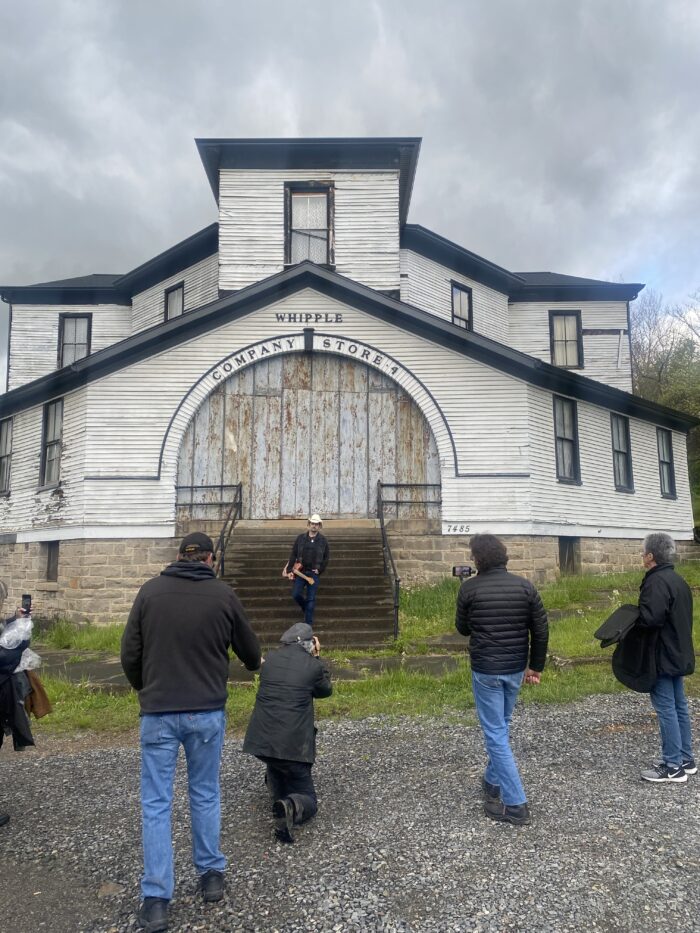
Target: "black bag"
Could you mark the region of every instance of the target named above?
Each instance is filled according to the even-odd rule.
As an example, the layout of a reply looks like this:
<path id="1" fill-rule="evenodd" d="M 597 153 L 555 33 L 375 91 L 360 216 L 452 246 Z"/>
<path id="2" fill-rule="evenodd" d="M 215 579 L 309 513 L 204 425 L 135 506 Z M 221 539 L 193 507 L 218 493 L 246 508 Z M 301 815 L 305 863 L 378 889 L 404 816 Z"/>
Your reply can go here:
<path id="1" fill-rule="evenodd" d="M 642 627 L 633 625 L 616 647 L 612 657 L 612 671 L 617 680 L 634 691 L 648 693 L 657 682 L 657 648 L 659 629 Z"/>
<path id="2" fill-rule="evenodd" d="M 601 648 L 605 648 L 622 641 L 639 618 L 639 609 L 637 605 L 625 604 L 614 611 L 595 632 L 593 636 L 601 641 Z"/>

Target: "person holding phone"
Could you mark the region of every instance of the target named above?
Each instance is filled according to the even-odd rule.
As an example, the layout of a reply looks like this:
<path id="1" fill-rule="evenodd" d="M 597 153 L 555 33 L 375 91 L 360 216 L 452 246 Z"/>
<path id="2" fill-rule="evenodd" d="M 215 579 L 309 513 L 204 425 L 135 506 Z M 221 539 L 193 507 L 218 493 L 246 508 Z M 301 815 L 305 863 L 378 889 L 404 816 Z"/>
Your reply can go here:
<path id="1" fill-rule="evenodd" d="M 24 650 L 29 647 L 30 639 L 25 639 L 9 648 L 0 644 L 0 748 L 7 730 L 12 735 L 15 751 L 34 744 L 28 720 L 22 705 L 17 702 L 17 697 L 12 679 L 14 672 L 19 664 Z M 0 621 L 0 637 L 11 622 L 31 614 L 31 596 L 24 595 L 22 599 L 22 607 L 17 609 L 15 614 L 4 621 Z M 10 814 L 0 811 L 0 827 L 6 825 L 10 820 Z"/>

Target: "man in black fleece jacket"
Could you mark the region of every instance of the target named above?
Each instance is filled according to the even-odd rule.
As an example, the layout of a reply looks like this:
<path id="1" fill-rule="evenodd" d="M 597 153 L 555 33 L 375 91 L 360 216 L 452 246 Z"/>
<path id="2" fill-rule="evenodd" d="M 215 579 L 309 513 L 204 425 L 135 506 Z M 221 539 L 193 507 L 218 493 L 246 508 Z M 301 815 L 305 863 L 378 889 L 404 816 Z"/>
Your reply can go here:
<path id="1" fill-rule="evenodd" d="M 167 909 L 174 890 L 173 857 L 170 819 L 175 768 L 180 744 L 184 747 L 187 763 L 194 860 L 205 902 L 219 900 L 223 895 L 223 871 L 227 862 L 220 850 L 220 799 L 219 770 L 224 737 L 228 671 L 230 646 L 249 671 L 260 668 L 260 644 L 234 591 L 216 577 L 213 568 L 213 543 L 207 535 L 197 532 L 183 538 L 177 560 L 139 589 L 121 642 L 121 664 L 130 683 L 138 691 L 141 710 L 141 742 L 142 762 L 141 785 L 144 861 L 140 924 L 149 933 L 167 930 Z"/>
<path id="2" fill-rule="evenodd" d="M 489 534 L 478 534 L 471 537 L 470 546 L 478 575 L 462 583 L 457 600 L 456 627 L 461 634 L 470 636 L 469 648 L 472 672 L 472 684 L 476 709 L 484 736 L 489 761 L 481 784 L 485 797 L 485 812 L 491 818 L 520 825 L 531 822 L 525 793 L 509 742 L 509 725 L 522 682 L 538 684 L 545 664 L 548 639 L 547 616 L 537 590 L 531 582 L 506 570 L 508 557 L 506 548 L 498 538 Z"/>

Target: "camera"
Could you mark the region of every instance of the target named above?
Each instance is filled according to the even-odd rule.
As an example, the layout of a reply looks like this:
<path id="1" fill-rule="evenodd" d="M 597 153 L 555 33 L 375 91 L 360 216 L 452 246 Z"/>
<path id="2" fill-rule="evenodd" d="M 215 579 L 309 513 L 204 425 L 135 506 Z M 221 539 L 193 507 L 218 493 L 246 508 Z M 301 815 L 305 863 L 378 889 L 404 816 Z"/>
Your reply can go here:
<path id="1" fill-rule="evenodd" d="M 462 579 L 468 578 L 476 572 L 470 565 L 458 565 L 452 567 L 452 576 Z"/>
<path id="2" fill-rule="evenodd" d="M 32 598 L 30 594 L 22 594 L 21 609 L 27 614 L 31 614 L 32 602 Z"/>

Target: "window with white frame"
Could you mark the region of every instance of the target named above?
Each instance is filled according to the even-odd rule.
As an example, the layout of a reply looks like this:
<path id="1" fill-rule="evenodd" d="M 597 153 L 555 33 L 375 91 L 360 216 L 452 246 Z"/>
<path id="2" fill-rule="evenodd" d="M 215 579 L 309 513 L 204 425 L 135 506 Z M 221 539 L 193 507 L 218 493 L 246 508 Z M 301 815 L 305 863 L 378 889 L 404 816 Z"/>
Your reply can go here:
<path id="1" fill-rule="evenodd" d="M 550 311 L 550 336 L 551 360 L 553 365 L 565 368 L 583 368 L 583 350 L 581 317 L 580 310 L 573 311 Z"/>
<path id="2" fill-rule="evenodd" d="M 570 399 L 554 396 L 554 423 L 557 479 L 561 482 L 570 483 L 580 483 L 580 466 L 577 415 L 576 403 Z"/>
<path id="3" fill-rule="evenodd" d="M 90 354 L 91 323 L 92 315 L 62 314 L 59 320 L 59 338 L 58 361 L 59 367 L 63 367 L 84 358 Z"/>
<path id="4" fill-rule="evenodd" d="M 452 322 L 458 326 L 462 327 L 467 330 L 472 330 L 472 289 L 469 287 L 456 282 L 451 282 L 451 289 L 452 313 Z"/>
<path id="5" fill-rule="evenodd" d="M 165 291 L 165 321 L 169 320 L 183 314 L 184 310 L 184 282 L 168 288 Z"/>
<path id="6" fill-rule="evenodd" d="M 12 443 L 13 423 L 12 418 L 7 418 L 0 421 L 0 495 L 7 495 L 10 490 L 11 461 L 12 457 Z"/>
<path id="7" fill-rule="evenodd" d="M 613 468 L 615 488 L 619 491 L 630 492 L 634 490 L 632 466 L 629 420 L 626 416 L 611 413 L 611 424 L 612 446 Z"/>
<path id="8" fill-rule="evenodd" d="M 658 453 L 661 495 L 666 498 L 676 498 L 675 472 L 674 467 L 673 453 L 672 434 L 670 430 L 657 428 L 657 445 Z"/>
<path id="9" fill-rule="evenodd" d="M 62 442 L 63 410 L 63 399 L 58 399 L 44 405 L 44 414 L 40 486 L 57 485 L 60 479 L 60 469 Z"/>

